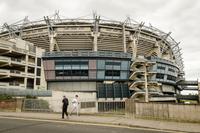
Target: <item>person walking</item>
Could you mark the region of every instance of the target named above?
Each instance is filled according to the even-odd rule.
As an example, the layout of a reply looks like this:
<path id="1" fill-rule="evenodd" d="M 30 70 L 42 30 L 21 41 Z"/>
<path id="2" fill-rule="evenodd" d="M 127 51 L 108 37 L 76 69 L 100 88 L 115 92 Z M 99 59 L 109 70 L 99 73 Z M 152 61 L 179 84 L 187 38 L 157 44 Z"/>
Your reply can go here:
<path id="1" fill-rule="evenodd" d="M 75 97 L 72 101 L 73 108 L 70 114 L 70 115 L 76 110 L 77 117 L 79 115 L 79 111 L 78 113 L 79 107 L 78 109 L 79 104 L 78 99 L 78 95 L 75 95 Z"/>
<path id="2" fill-rule="evenodd" d="M 64 119 L 64 113 L 68 119 L 68 115 L 67 110 L 68 106 L 69 102 L 68 104 L 68 100 L 65 95 L 64 97 L 63 95 L 63 97 L 62 104 L 63 102 L 62 111 L 62 119 Z"/>

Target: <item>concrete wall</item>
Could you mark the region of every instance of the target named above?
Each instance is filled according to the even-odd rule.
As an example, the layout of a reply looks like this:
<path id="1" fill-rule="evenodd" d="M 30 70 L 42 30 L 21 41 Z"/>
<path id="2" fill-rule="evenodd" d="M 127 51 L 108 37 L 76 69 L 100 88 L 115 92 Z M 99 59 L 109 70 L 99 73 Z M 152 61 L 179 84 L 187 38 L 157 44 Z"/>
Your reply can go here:
<path id="1" fill-rule="evenodd" d="M 64 94 L 68 99 L 69 101 L 68 112 L 71 112 L 72 108 L 72 100 L 76 94 L 77 95 L 79 96 L 79 99 L 78 99 L 80 103 L 79 105 L 79 109 L 80 113 L 94 113 L 98 112 L 98 107 L 96 97 L 96 92 L 70 92 L 56 91 L 52 91 L 52 97 L 48 97 L 44 98 L 46 97 L 40 98 L 48 101 L 50 105 L 50 109 L 51 109 L 55 112 L 61 112 L 62 110 L 62 101 Z M 95 102 L 95 107 L 85 108 L 81 108 L 81 103 L 83 102 Z"/>
<path id="2" fill-rule="evenodd" d="M 182 121 L 200 122 L 200 105 L 183 105 L 177 104 L 159 103 L 137 103 L 132 100 L 128 99 L 127 101 L 126 99 L 125 109 L 126 115 L 127 117 L 142 118 L 147 118 L 171 120 Z"/>
<path id="3" fill-rule="evenodd" d="M 96 82 L 48 82 L 48 88 L 49 90 L 62 91 L 80 91 L 78 92 L 83 91 L 96 91 Z"/>

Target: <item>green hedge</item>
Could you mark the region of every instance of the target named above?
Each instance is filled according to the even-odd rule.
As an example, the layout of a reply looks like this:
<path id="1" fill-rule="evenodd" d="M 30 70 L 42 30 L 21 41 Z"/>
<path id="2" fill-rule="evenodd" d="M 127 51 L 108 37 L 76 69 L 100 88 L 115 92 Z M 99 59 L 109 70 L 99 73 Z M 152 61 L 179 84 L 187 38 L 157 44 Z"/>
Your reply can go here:
<path id="1" fill-rule="evenodd" d="M 0 94 L 0 100 L 8 100 L 13 99 L 12 96 L 5 94 Z"/>

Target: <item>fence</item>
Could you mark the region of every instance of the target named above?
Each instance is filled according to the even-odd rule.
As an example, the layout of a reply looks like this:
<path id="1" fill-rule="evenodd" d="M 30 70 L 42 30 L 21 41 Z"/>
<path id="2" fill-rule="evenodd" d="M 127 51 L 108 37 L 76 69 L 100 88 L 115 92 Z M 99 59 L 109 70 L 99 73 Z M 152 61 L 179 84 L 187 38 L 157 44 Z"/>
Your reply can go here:
<path id="1" fill-rule="evenodd" d="M 49 107 L 49 103 L 47 101 L 40 99 L 24 99 L 22 109 L 22 111 L 30 111 L 45 112 L 50 112 L 51 110 Z"/>
<path id="2" fill-rule="evenodd" d="M 108 102 L 103 101 L 99 101 L 97 102 L 96 100 L 88 98 L 89 99 L 79 99 L 79 112 L 82 113 L 86 114 L 91 113 L 98 113 L 96 112 L 105 113 L 110 113 L 121 114 L 125 114 L 125 102 L 123 101 L 106 101 Z M 45 99 L 47 100 L 39 99 L 24 99 L 23 105 L 22 107 L 22 111 L 28 111 L 47 112 L 51 112 L 49 111 L 57 112 L 61 112 L 62 110 L 62 99 Z M 71 101 L 72 98 L 69 98 L 69 103 L 68 110 L 70 113 L 73 107 Z"/>
<path id="3" fill-rule="evenodd" d="M 125 102 L 123 101 L 119 101 L 117 102 L 98 102 L 98 112 L 105 113 L 115 113 L 124 114 L 125 112 Z"/>
<path id="4" fill-rule="evenodd" d="M 149 118 L 160 119 L 164 119 L 180 121 L 187 121 L 196 122 L 200 122 L 200 105 L 188 105 L 180 104 L 162 103 L 139 103 L 133 101 L 133 100 L 127 99 L 125 105 L 126 109 L 125 110 L 126 116 L 130 117 L 141 118 Z"/>

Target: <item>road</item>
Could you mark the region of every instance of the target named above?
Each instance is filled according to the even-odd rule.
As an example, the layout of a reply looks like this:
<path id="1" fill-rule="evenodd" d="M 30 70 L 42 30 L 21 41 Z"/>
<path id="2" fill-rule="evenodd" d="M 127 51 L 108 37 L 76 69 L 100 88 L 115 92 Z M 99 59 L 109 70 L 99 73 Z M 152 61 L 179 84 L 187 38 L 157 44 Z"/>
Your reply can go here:
<path id="1" fill-rule="evenodd" d="M 127 128 L 118 126 L 114 126 L 110 125 L 111 126 L 105 125 L 91 124 L 78 123 L 78 124 L 74 122 L 69 122 L 66 120 L 62 121 L 44 120 L 25 119 L 9 118 L 2 118 L 1 116 L 0 121 L 0 133 L 95 133 L 93 132 L 98 133 L 164 133 L 164 131 L 153 130 L 142 128 Z"/>

